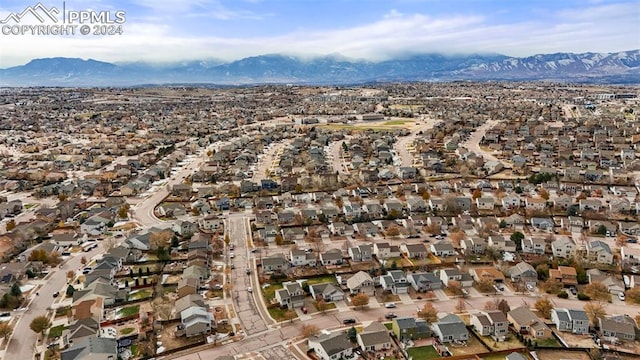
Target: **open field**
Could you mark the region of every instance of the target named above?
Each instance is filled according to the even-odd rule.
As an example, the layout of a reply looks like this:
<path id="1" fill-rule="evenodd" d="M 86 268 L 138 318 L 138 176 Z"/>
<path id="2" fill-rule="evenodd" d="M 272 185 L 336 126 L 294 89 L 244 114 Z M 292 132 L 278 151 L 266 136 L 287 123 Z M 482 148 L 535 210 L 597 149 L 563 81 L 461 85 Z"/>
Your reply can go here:
<path id="1" fill-rule="evenodd" d="M 440 356 L 437 352 L 433 346 L 424 346 L 420 347 L 414 347 L 407 349 L 408 355 L 415 360 L 434 359 L 440 358 Z"/>

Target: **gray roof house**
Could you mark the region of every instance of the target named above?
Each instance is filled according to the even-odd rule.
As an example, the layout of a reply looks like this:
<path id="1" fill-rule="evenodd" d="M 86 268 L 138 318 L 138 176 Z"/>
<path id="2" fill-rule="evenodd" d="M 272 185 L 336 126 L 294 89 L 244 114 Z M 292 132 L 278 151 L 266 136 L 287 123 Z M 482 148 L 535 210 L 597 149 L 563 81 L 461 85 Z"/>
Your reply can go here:
<path id="1" fill-rule="evenodd" d="M 285 282 L 282 289 L 276 290 L 275 297 L 281 307 L 286 307 L 290 309 L 294 308 L 298 308 L 304 306 L 304 291 L 301 286 L 298 282 Z"/>
<path id="2" fill-rule="evenodd" d="M 636 338 L 636 328 L 635 321 L 627 315 L 619 315 L 606 318 L 599 318 L 599 326 L 602 333 L 603 337 L 620 341 L 634 341 Z"/>
<path id="3" fill-rule="evenodd" d="M 360 261 L 372 261 L 372 254 L 373 250 L 371 245 L 367 244 L 363 244 L 353 247 L 349 248 L 348 253 L 352 261 L 362 262 Z"/>
<path id="4" fill-rule="evenodd" d="M 431 328 L 435 336 L 439 339 L 441 343 L 458 342 L 468 341 L 469 336 L 468 331 L 462 319 L 455 315 L 449 314 L 444 317 L 437 322 L 432 324 Z"/>
<path id="5" fill-rule="evenodd" d="M 308 342 L 308 348 L 313 349 L 317 357 L 321 360 L 333 360 L 349 358 L 352 356 L 353 348 L 345 333 L 340 332 L 329 334 L 323 334 L 316 336 L 309 337 Z"/>
<path id="6" fill-rule="evenodd" d="M 368 273 L 363 271 L 359 271 L 347 280 L 347 286 L 352 294 L 363 293 L 369 295 L 374 295 L 374 281 Z"/>
<path id="7" fill-rule="evenodd" d="M 361 332 L 357 334 L 357 342 L 363 351 L 374 352 L 389 349 L 391 348 L 393 343 L 388 330 L 384 325 L 379 322 L 372 322 L 369 326 L 365 327 Z"/>
<path id="8" fill-rule="evenodd" d="M 181 322 L 175 334 L 178 336 L 183 336 L 189 337 L 209 333 L 215 325 L 214 316 L 206 308 L 198 306 L 192 306 L 180 312 Z"/>
<path id="9" fill-rule="evenodd" d="M 389 270 L 386 275 L 380 276 L 380 283 L 384 290 L 390 291 L 394 294 L 407 294 L 410 285 L 406 278 L 406 274 L 401 270 Z"/>
<path id="10" fill-rule="evenodd" d="M 538 275 L 534 267 L 530 264 L 523 261 L 508 268 L 505 274 L 510 277 L 512 281 L 523 281 L 527 284 L 531 284 L 535 285 L 537 282 L 537 277 Z"/>
<path id="11" fill-rule="evenodd" d="M 413 288 L 417 292 L 424 292 L 428 291 L 442 288 L 442 282 L 435 274 L 427 272 L 422 272 L 418 273 L 412 273 L 406 276 L 409 283 Z"/>
<path id="12" fill-rule="evenodd" d="M 262 258 L 261 262 L 262 268 L 263 273 L 283 272 L 289 269 L 289 262 L 284 256 L 279 254 L 274 255 Z"/>
<path id="13" fill-rule="evenodd" d="M 116 339 L 107 338 L 103 338 L 95 336 L 88 336 L 76 341 L 66 350 L 61 353 L 61 360 L 110 360 L 118 358 L 117 343 Z"/>
<path id="14" fill-rule="evenodd" d="M 317 284 L 309 285 L 309 291 L 314 299 L 321 298 L 328 302 L 344 300 L 344 292 L 340 288 L 340 287 L 332 283 L 321 283 Z"/>
<path id="15" fill-rule="evenodd" d="M 551 319 L 559 331 L 568 331 L 577 334 L 586 334 L 589 330 L 589 318 L 584 310 L 562 308 L 560 309 L 552 309 L 551 315 Z"/>

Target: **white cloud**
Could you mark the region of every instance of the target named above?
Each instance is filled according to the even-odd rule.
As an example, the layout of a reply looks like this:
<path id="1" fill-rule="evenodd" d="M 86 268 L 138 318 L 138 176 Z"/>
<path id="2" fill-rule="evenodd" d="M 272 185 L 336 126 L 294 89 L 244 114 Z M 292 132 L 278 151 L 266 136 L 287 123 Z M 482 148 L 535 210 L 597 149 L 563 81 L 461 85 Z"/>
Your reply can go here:
<path id="1" fill-rule="evenodd" d="M 593 51 L 608 52 L 640 48 L 640 26 L 637 21 L 640 11 L 636 4 L 606 5 L 559 12 L 550 17 L 522 22 L 492 24 L 484 16 L 456 16 L 434 17 L 423 14 L 404 14 L 394 9 L 373 23 L 326 31 L 303 29 L 277 36 L 243 38 L 204 36 L 196 33 L 188 36 L 180 36 L 178 31 L 162 20 L 164 16 L 159 14 L 135 20 L 128 18 L 124 27 L 125 34 L 121 36 L 52 38 L 48 37 L 2 36 L 4 54 L 0 58 L 2 67 L 24 63 L 33 58 L 54 56 L 89 57 L 107 61 L 167 61 L 209 58 L 220 58 L 228 60 L 268 53 L 309 54 L 339 54 L 356 58 L 381 59 L 400 53 L 435 52 L 455 53 L 496 52 L 516 56 L 525 56 L 541 53 L 562 51 L 579 52 Z M 190 13 L 207 1 L 190 0 L 181 3 L 185 12 Z M 141 4 L 146 3 L 159 9 L 174 3 L 169 1 L 135 0 Z M 252 15 L 231 11 L 227 13 L 218 12 L 219 19 Z"/>

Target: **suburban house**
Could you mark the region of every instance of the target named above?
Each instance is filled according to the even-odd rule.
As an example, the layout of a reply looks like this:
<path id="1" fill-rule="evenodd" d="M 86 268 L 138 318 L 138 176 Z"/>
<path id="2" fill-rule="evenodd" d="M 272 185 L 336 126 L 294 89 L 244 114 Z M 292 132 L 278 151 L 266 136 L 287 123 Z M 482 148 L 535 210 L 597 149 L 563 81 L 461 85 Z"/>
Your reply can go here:
<path id="1" fill-rule="evenodd" d="M 284 256 L 279 254 L 275 254 L 267 257 L 262 258 L 261 263 L 263 273 L 267 274 L 277 272 L 283 272 L 289 269 L 289 262 Z"/>
<path id="2" fill-rule="evenodd" d="M 420 272 L 418 273 L 411 273 L 407 275 L 407 279 L 409 283 L 413 288 L 417 292 L 424 292 L 428 291 L 442 288 L 442 282 L 435 274 L 428 272 Z"/>
<path id="3" fill-rule="evenodd" d="M 514 282 L 522 282 L 526 285 L 530 285 L 535 286 L 537 282 L 538 275 L 534 267 L 530 264 L 523 261 L 508 268 L 505 274 Z"/>
<path id="4" fill-rule="evenodd" d="M 517 332 L 523 335 L 527 335 L 534 339 L 548 339 L 552 337 L 551 329 L 547 326 L 543 320 L 539 318 L 530 310 L 528 306 L 522 306 L 511 310 L 507 314 L 507 318 Z"/>
<path id="5" fill-rule="evenodd" d="M 456 315 L 450 314 L 445 316 L 431 326 L 433 333 L 433 335 L 439 339 L 441 343 L 448 343 L 452 342 L 456 343 L 461 342 L 466 342 L 469 338 L 469 333 L 463 320 Z"/>
<path id="6" fill-rule="evenodd" d="M 452 268 L 448 269 L 440 269 L 440 279 L 445 286 L 448 286 L 449 281 L 455 281 L 459 282 L 460 286 L 464 288 L 467 287 L 471 287 L 473 284 L 473 279 L 470 274 L 466 273 L 462 273 L 458 268 Z"/>
<path id="7" fill-rule="evenodd" d="M 475 203 L 476 201 L 476 206 L 478 210 L 493 210 L 493 209 L 495 205 L 495 199 L 492 197 L 479 197 L 481 198 L 476 198 Z"/>
<path id="8" fill-rule="evenodd" d="M 322 265 L 342 265 L 344 261 L 342 251 L 339 249 L 330 249 L 320 254 L 320 261 Z"/>
<path id="9" fill-rule="evenodd" d="M 405 253 L 408 258 L 419 259 L 424 259 L 428 257 L 428 252 L 424 244 L 420 243 L 416 243 L 412 244 L 401 244 L 400 246 L 401 252 Z"/>
<path id="10" fill-rule="evenodd" d="M 373 250 L 371 245 L 362 244 L 348 249 L 348 253 L 352 261 L 361 262 L 372 261 L 372 252 Z"/>
<path id="11" fill-rule="evenodd" d="M 640 250 L 626 246 L 622 246 L 620 251 L 621 253 L 621 257 L 624 264 L 635 265 L 636 265 L 640 264 Z"/>
<path id="12" fill-rule="evenodd" d="M 215 214 L 211 214 L 204 217 L 200 219 L 198 223 L 201 230 L 215 231 L 221 229 L 223 229 L 224 225 L 224 221 L 216 215 Z"/>
<path id="13" fill-rule="evenodd" d="M 571 332 L 575 334 L 587 334 L 589 330 L 589 320 L 585 310 L 560 308 L 561 309 L 553 308 L 551 314 L 551 319 L 559 331 L 564 331 Z"/>
<path id="14" fill-rule="evenodd" d="M 332 302 L 337 301 L 344 300 L 344 293 L 337 284 L 330 283 L 321 283 L 317 284 L 309 285 L 309 291 L 311 295 L 314 299 L 322 299 L 327 302 Z"/>
<path id="15" fill-rule="evenodd" d="M 564 237 L 559 239 L 552 242 L 551 244 L 552 252 L 554 257 L 572 258 L 574 254 L 576 249 L 576 245 L 572 239 L 567 237 Z"/>
<path id="16" fill-rule="evenodd" d="M 180 312 L 181 324 L 177 326 L 176 336 L 183 336 L 190 337 L 210 333 L 213 327 L 215 327 L 215 321 L 213 315 L 207 308 L 198 306 L 192 306 Z"/>
<path id="17" fill-rule="evenodd" d="M 363 351 L 374 352 L 390 349 L 392 346 L 393 342 L 389 334 L 389 330 L 385 326 L 379 322 L 374 321 L 368 326 L 362 329 L 362 331 L 357 334 L 357 342 Z"/>
<path id="18" fill-rule="evenodd" d="M 304 297 L 305 293 L 301 286 L 298 282 L 285 282 L 282 289 L 276 290 L 275 297 L 281 307 L 286 307 L 290 309 L 295 308 L 299 308 L 304 306 Z"/>
<path id="19" fill-rule="evenodd" d="M 410 285 L 406 278 L 406 274 L 401 270 L 389 270 L 386 275 L 380 276 L 380 283 L 385 291 L 390 291 L 394 294 L 404 294 L 408 293 L 409 285 Z"/>
<path id="20" fill-rule="evenodd" d="M 401 342 L 429 337 L 430 333 L 429 328 L 427 322 L 421 319 L 417 319 L 412 317 L 408 317 L 404 318 L 397 318 L 393 319 L 392 324 L 392 331 Z"/>
<path id="21" fill-rule="evenodd" d="M 526 236 L 522 241 L 522 253 L 528 253 L 541 255 L 545 253 L 546 243 L 544 239 L 539 237 L 530 237 Z"/>
<path id="22" fill-rule="evenodd" d="M 516 244 L 509 238 L 505 236 L 497 235 L 492 235 L 488 237 L 487 244 L 490 247 L 502 252 L 516 252 Z"/>
<path id="23" fill-rule="evenodd" d="M 613 264 L 613 253 L 611 249 L 608 244 L 600 240 L 593 241 L 587 242 L 587 257 L 589 261 L 605 264 Z"/>
<path id="24" fill-rule="evenodd" d="M 290 252 L 291 266 L 307 266 L 316 267 L 316 256 L 312 253 L 297 249 L 292 249 Z"/>
<path id="25" fill-rule="evenodd" d="M 617 295 L 620 293 L 624 293 L 625 289 L 625 286 L 622 280 L 613 275 L 601 272 L 599 269 L 590 269 L 586 271 L 590 284 L 595 282 L 599 282 L 603 284 L 607 289 L 610 294 Z"/>
<path id="26" fill-rule="evenodd" d="M 344 332 L 336 332 L 331 334 L 324 334 L 308 337 L 308 348 L 314 351 L 316 356 L 321 360 L 334 360 L 351 358 L 353 353 L 353 346 Z"/>
<path id="27" fill-rule="evenodd" d="M 439 257 L 454 256 L 456 255 L 456 251 L 451 242 L 444 240 L 443 240 L 436 243 L 430 244 L 430 251 L 435 255 Z"/>
<path id="28" fill-rule="evenodd" d="M 563 285 L 563 287 L 576 286 L 577 284 L 577 273 L 575 268 L 566 266 L 558 266 L 558 269 L 549 269 L 549 278 Z"/>
<path id="29" fill-rule="evenodd" d="M 486 240 L 478 236 L 471 236 L 470 238 L 464 239 L 460 242 L 460 246 L 464 253 L 468 255 L 471 254 L 484 254 L 486 250 L 487 244 Z"/>
<path id="30" fill-rule="evenodd" d="M 72 343 L 69 348 L 68 348 L 61 353 L 61 360 L 77 360 L 100 359 L 118 359 L 118 344 L 116 339 L 101 337 L 95 335 L 84 337 Z"/>
<path id="31" fill-rule="evenodd" d="M 614 339 L 618 341 L 634 341 L 636 338 L 636 332 L 637 330 L 635 322 L 629 315 L 617 315 L 619 316 L 603 317 L 599 318 L 599 327 L 605 340 Z"/>
<path id="32" fill-rule="evenodd" d="M 504 313 L 499 310 L 495 310 L 491 311 L 482 311 L 471 315 L 470 319 L 470 323 L 481 336 L 490 336 L 497 341 L 504 341 L 508 333 L 508 329 L 509 323 Z"/>
<path id="33" fill-rule="evenodd" d="M 355 294 L 362 293 L 366 294 L 370 296 L 374 294 L 374 281 L 368 273 L 363 271 L 360 271 L 347 279 L 347 286 L 351 294 Z"/>
<path id="34" fill-rule="evenodd" d="M 391 258 L 400 256 L 400 252 L 398 246 L 393 246 L 385 242 L 379 243 L 374 243 L 373 247 L 373 251 L 376 256 L 378 260 Z M 394 249 L 398 249 L 397 251 Z"/>

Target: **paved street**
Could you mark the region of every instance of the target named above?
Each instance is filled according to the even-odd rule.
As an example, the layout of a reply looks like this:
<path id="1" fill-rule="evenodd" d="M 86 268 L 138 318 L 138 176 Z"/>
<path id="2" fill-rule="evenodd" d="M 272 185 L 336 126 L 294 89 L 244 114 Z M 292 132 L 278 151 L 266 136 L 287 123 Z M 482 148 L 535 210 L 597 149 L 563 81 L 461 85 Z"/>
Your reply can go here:
<path id="1" fill-rule="evenodd" d="M 86 253 L 80 253 L 70 258 L 64 263 L 60 269 L 53 270 L 48 276 L 45 281 L 39 281 L 40 287 L 33 290 L 39 292 L 39 296 L 34 295 L 32 300 L 26 311 L 14 311 L 13 314 L 17 315 L 21 318 L 14 328 L 14 332 L 7 349 L 5 359 L 32 359 L 34 356 L 34 345 L 38 336 L 30 329 L 29 325 L 34 318 L 42 315 L 46 315 L 47 309 L 51 308 L 54 301 L 61 301 L 64 297 L 67 282 L 66 273 L 70 270 L 77 270 L 82 266 L 81 259 L 83 256 L 89 259 L 105 251 L 99 242 L 97 247 L 91 251 Z M 52 296 L 55 291 L 60 291 L 61 296 L 55 299 Z"/>
<path id="2" fill-rule="evenodd" d="M 259 295 L 255 296 L 260 290 L 255 272 L 256 268 L 251 259 L 251 253 L 247 246 L 248 231 L 250 230 L 247 218 L 245 217 L 244 213 L 229 215 L 228 226 L 228 232 L 231 242 L 235 247 L 234 251 L 235 257 L 229 261 L 236 267 L 232 271 L 229 282 L 233 287 L 232 291 L 235 307 L 242 326 L 246 334 L 250 335 L 267 330 L 267 325 L 263 319 L 266 314 L 261 314 L 262 306 L 256 306 L 256 297 L 260 301 Z M 251 270 L 251 275 L 246 274 L 247 267 Z M 252 292 L 247 291 L 249 287 L 252 287 Z"/>
<path id="3" fill-rule="evenodd" d="M 394 148 L 400 158 L 401 162 L 401 166 L 406 167 L 413 166 L 414 160 L 414 156 L 407 150 L 408 146 L 412 144 L 420 132 L 425 132 L 431 130 L 437 121 L 431 118 L 427 117 L 423 118 L 418 126 L 413 128 L 410 135 L 402 137 L 394 144 Z"/>
<path id="4" fill-rule="evenodd" d="M 511 166 L 503 161 L 497 158 L 492 152 L 483 150 L 480 146 L 480 142 L 488 130 L 498 123 L 500 122 L 496 120 L 489 120 L 479 127 L 472 133 L 467 141 L 460 144 L 465 147 L 470 151 L 483 156 L 486 161 L 497 161 L 502 163 L 505 168 L 510 168 Z"/>

